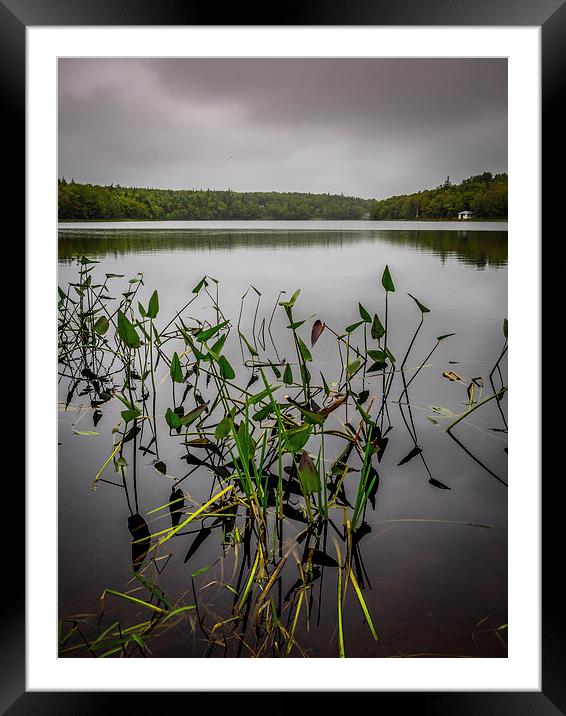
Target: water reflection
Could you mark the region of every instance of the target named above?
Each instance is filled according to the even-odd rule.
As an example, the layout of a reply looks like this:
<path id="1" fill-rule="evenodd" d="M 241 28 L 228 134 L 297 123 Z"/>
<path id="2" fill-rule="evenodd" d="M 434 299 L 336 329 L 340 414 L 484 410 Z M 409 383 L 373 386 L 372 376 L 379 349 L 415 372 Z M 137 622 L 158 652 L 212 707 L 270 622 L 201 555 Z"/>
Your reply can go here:
<path id="1" fill-rule="evenodd" d="M 59 259 L 63 262 L 68 262 L 80 255 L 117 258 L 132 253 L 153 253 L 179 251 L 209 253 L 220 251 L 229 252 L 256 249 L 274 249 L 284 251 L 289 249 L 342 247 L 374 241 L 411 248 L 438 256 L 443 261 L 454 256 L 463 263 L 481 268 L 488 267 L 503 267 L 507 265 L 507 232 L 501 231 L 440 230 L 318 231 L 283 232 L 221 231 L 132 230 L 94 229 L 85 230 L 61 229 L 59 233 Z"/>
<path id="2" fill-rule="evenodd" d="M 271 313 L 259 303 L 247 338 L 239 334 L 240 354 L 250 356 L 233 375 L 225 369 L 226 384 L 219 383 L 214 367 L 225 345 L 217 345 L 220 330 L 229 330 L 220 322 L 213 284 L 201 283 L 202 302 L 193 319 L 160 317 L 157 332 L 144 297 L 143 275 L 112 292 L 128 315 L 135 310 L 135 325 L 147 339 L 132 351 L 130 327 L 120 334 L 105 282 L 87 260 L 80 263 L 80 279 L 60 298 L 60 387 L 65 413 L 76 408 L 72 437 L 62 440 L 61 493 L 63 501 L 85 484 L 85 471 L 71 470 L 73 458 L 94 471 L 100 463 L 89 452 L 88 440 L 97 432 L 110 437 L 115 448 L 94 481 L 97 499 L 108 483 L 124 490 L 104 493 L 105 527 L 109 514 L 127 511 L 127 533 L 104 546 L 113 563 L 130 550 L 129 570 L 122 570 L 118 589 L 106 588 L 106 599 L 122 600 L 110 615 L 107 601 L 99 620 L 84 623 L 79 634 L 69 613 L 83 612 L 82 603 L 61 614 L 72 625 L 62 639 L 61 655 L 75 655 L 88 643 L 89 654 L 275 657 L 337 654 L 389 656 L 437 646 L 437 655 L 505 656 L 505 643 L 477 640 L 478 653 L 467 643 L 452 622 L 471 627 L 484 618 L 483 610 L 505 610 L 504 534 L 490 542 L 482 533 L 505 528 L 506 490 L 494 469 L 486 467 L 485 451 L 499 472 L 506 470 L 503 456 L 492 451 L 484 438 L 497 425 L 505 425 L 504 403 L 496 398 L 503 385 L 506 339 L 495 365 L 484 364 L 489 381 L 434 368 L 443 387 L 441 402 L 431 397 L 441 392 L 430 377 L 431 357 L 449 336 L 426 335 L 422 359 L 408 360 L 425 320 L 421 305 L 420 322 L 413 312 L 406 321 L 415 328 L 398 336 L 397 359 L 375 337 L 372 360 L 367 362 L 369 340 L 363 319 L 355 330 L 336 332 L 328 318 L 315 352 L 312 339 L 310 349 L 296 341 L 297 354 L 291 365 L 295 378 L 284 379 L 289 395 L 277 399 L 277 408 L 263 390 L 262 368 L 280 382 L 283 370 L 260 333 Z M 466 426 L 466 446 L 439 427 L 480 405 L 488 381 L 494 396 L 478 424 Z M 302 429 L 325 445 L 311 443 L 307 461 L 302 443 L 281 454 L 277 436 L 292 441 Z M 280 344 L 295 323 L 285 307 L 285 323 L 274 330 L 275 355 L 290 356 L 288 348 Z M 436 616 L 439 630 L 449 635 L 435 638 L 422 624 L 441 610 L 448 594 L 454 605 L 450 614 Z M 217 358 L 205 359 L 202 344 L 203 318 L 208 326 L 223 326 L 211 336 Z M 338 368 L 329 387 L 323 376 L 305 366 L 312 349 L 328 376 L 329 364 Z M 319 487 L 305 487 L 316 460 L 328 489 L 323 501 Z M 416 622 L 426 635 L 397 644 L 394 635 Z M 324 342 L 327 338 L 356 359 L 337 360 Z M 490 583 L 478 578 L 478 563 L 497 567 Z M 82 489 L 81 501 L 95 512 L 99 503 L 88 489 Z M 466 461 L 499 479 L 483 482 Z M 416 377 L 424 378 L 428 404 L 420 400 Z M 416 535 L 398 534 L 409 525 L 430 530 Z M 435 537 L 430 531 L 441 526 L 455 531 Z M 185 637 L 181 647 L 169 632 L 172 627 Z M 489 507 L 494 523 L 476 518 Z M 106 479 L 113 466 L 123 484 Z M 97 431 L 76 428 L 90 420 Z M 101 576 L 110 584 L 111 565 Z M 403 550 L 409 548 L 412 559 L 403 561 Z M 430 582 L 439 590 L 427 598 Z M 84 519 L 93 535 L 98 527 Z M 458 499 L 449 503 L 441 501 L 455 494 Z M 80 547 L 83 562 L 89 545 Z M 474 591 L 462 602 L 457 595 Z M 152 616 L 140 621 L 139 610 Z M 473 440 L 478 427 L 483 441 Z M 229 432 L 219 429 L 227 418 Z M 186 430 L 180 431 L 179 421 L 186 420 Z M 455 579 L 448 593 L 443 585 Z"/>

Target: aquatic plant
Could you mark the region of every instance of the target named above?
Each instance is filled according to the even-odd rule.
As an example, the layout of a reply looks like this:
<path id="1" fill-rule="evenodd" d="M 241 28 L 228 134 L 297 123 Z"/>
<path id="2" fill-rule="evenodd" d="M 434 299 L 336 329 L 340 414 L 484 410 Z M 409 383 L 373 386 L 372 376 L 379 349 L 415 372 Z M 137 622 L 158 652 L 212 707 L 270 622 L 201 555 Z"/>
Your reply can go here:
<path id="1" fill-rule="evenodd" d="M 310 629 L 315 586 L 329 571 L 336 584 L 336 652 L 343 658 L 349 651 L 343 610 L 355 603 L 366 624 L 368 638 L 378 641 L 379 615 L 371 615 L 364 594 L 367 582 L 359 543 L 370 530 L 365 518 L 368 509 L 375 509 L 381 477 L 380 465 L 391 429 L 390 404 L 397 404 L 413 446 L 398 465 L 420 458 L 434 489 L 451 489 L 432 475 L 419 442 L 408 388 L 427 366 L 438 346 L 453 334 L 438 335 L 425 357 L 413 364 L 411 356 L 430 309 L 411 293 L 407 303 L 415 310 L 416 326 L 400 352 L 393 345 L 389 304 L 397 290 L 388 265 L 380 276 L 383 295 L 379 311 L 358 304 L 359 320 L 345 327 L 333 326 L 330 317 L 302 317 L 299 288 L 289 295 L 282 291 L 264 313 L 262 292 L 252 285 L 242 297 L 237 320 L 226 314 L 220 304 L 218 280 L 204 275 L 179 311 L 164 319 L 157 290 L 145 299 L 143 274 L 132 277 L 118 299 L 110 294 L 122 275 L 106 273 L 102 280 L 95 277 L 96 261 L 83 257 L 78 261 L 78 280 L 59 292 L 59 373 L 67 388 L 63 410 L 69 410 L 78 395 L 88 406 L 73 423 L 73 432 L 87 439 L 99 435 L 97 427 L 105 413 L 115 417 L 108 454 L 91 481 L 93 492 L 106 482 L 122 489 L 129 509 L 128 528 L 131 535 L 131 590 L 104 589 L 95 637 L 87 637 L 82 619 L 63 620 L 60 642 L 61 655 L 86 649 L 92 656 L 130 656 L 151 654 L 149 640 L 187 623 L 191 634 L 203 634 L 210 654 L 216 647 L 234 655 L 271 656 L 309 655 L 296 638 L 300 620 Z M 157 583 L 170 558 L 172 541 L 194 534 L 185 558 L 188 563 L 212 534 L 220 535 L 221 561 L 232 555 L 232 573 L 208 582 L 232 602 L 228 612 L 220 615 L 199 602 L 194 580 L 213 566 L 205 564 L 187 576 L 187 593 L 172 603 Z M 484 378 L 465 378 L 452 370 L 442 373 L 452 384 L 465 387 L 465 410 L 458 413 L 442 406 L 431 405 L 429 420 L 445 432 L 502 484 L 506 483 L 455 437 L 453 428 L 494 399 L 507 429 L 501 401 L 506 391 L 500 366 L 507 349 L 507 320 L 504 347 L 488 378 L 492 391 L 484 397 Z M 172 489 L 168 501 L 144 512 L 140 508 L 139 460 L 147 458 Z M 124 628 L 119 620 L 102 629 L 110 596 L 112 603 L 148 611 L 149 619 Z M 315 371 L 319 340 L 335 350 L 335 361 Z M 275 344 L 272 328 L 276 314 L 284 316 L 288 340 L 284 346 Z M 195 472 L 209 497 L 199 503 L 184 486 Z M 182 453 L 174 469 L 167 462 L 162 442 L 175 443 Z M 282 580 L 295 571 L 296 578 L 285 596 L 281 591 Z M 176 476 L 181 459 L 190 468 L 182 477 Z M 81 422 L 90 416 L 93 429 L 81 429 Z"/>

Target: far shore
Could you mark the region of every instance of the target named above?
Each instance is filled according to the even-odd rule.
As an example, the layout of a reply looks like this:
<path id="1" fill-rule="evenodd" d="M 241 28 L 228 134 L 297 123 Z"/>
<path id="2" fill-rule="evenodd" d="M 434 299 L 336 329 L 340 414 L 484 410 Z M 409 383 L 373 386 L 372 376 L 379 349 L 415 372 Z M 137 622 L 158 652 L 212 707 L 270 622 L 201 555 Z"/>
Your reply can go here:
<path id="1" fill-rule="evenodd" d="M 226 218 L 204 219 L 165 219 L 105 218 L 87 219 L 83 218 L 67 219 L 59 219 L 58 224 L 91 223 L 103 223 L 110 222 L 114 223 L 153 222 L 175 222 L 186 221 L 204 223 L 242 221 L 250 222 L 283 221 L 287 222 L 291 221 L 312 222 L 327 221 L 325 222 L 342 221 L 349 221 L 375 223 L 376 222 L 398 223 L 405 222 L 418 223 L 443 222 L 450 223 L 457 222 L 463 225 L 476 223 L 497 222 L 505 223 L 509 221 L 507 217 L 488 218 L 477 218 L 464 220 L 460 220 L 456 218 L 394 219 L 350 219 L 346 218 L 330 219 L 319 218 L 299 219 L 274 219 L 270 218 L 254 219 L 240 219 Z"/>

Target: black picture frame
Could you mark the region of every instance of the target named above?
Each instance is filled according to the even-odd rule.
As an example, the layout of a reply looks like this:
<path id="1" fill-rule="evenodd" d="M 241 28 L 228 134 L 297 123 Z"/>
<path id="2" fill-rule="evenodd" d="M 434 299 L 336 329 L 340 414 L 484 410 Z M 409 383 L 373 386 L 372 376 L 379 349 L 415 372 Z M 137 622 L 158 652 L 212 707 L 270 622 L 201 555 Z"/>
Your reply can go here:
<path id="1" fill-rule="evenodd" d="M 3 198 L 20 225 L 25 213 L 25 96 L 26 28 L 30 26 L 115 25 L 272 25 L 541 26 L 542 50 L 542 94 L 543 228 L 551 226 L 553 209 L 560 206 L 558 193 L 562 183 L 555 180 L 563 171 L 563 159 L 555 138 L 563 137 L 563 114 L 558 111 L 566 73 L 566 0 L 351 0 L 347 3 L 289 0 L 263 11 L 223 1 L 202 5 L 192 0 L 38 0 L 0 0 L 0 80 L 4 144 L 14 149 L 13 161 L 3 171 L 6 182 Z M 396 696 L 396 706 L 412 707 L 425 714 L 470 714 L 557 715 L 566 712 L 566 621 L 559 581 L 563 570 L 556 568 L 555 556 L 562 542 L 562 504 L 552 489 L 543 492 L 542 536 L 543 544 L 542 605 L 542 690 L 538 692 L 381 692 L 378 708 L 383 708 L 385 697 Z M 5 572 L 3 608 L 0 612 L 0 710 L 13 716 L 33 714 L 99 713 L 105 710 L 111 713 L 128 706 L 131 693 L 28 692 L 25 683 L 25 541 L 18 537 L 9 543 L 9 578 Z M 25 504 L 25 480 L 9 479 L 4 483 L 5 504 L 13 514 Z M 562 290 L 560 281 L 545 289 L 543 306 L 555 306 Z M 564 266 L 564 240 L 552 242 L 553 263 Z M 548 425 L 544 436 L 549 444 L 559 444 L 560 425 Z M 144 693 L 145 708 L 150 708 L 155 696 Z M 534 337 L 527 338 L 532 350 Z M 551 477 L 563 480 L 557 472 Z"/>

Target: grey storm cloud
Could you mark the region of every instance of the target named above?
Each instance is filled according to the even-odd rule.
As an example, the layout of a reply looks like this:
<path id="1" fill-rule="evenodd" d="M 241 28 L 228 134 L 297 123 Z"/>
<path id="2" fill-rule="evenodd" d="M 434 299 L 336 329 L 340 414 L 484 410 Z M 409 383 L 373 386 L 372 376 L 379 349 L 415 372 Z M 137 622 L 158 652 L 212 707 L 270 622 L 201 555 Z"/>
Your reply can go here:
<path id="1" fill-rule="evenodd" d="M 454 182 L 475 173 L 507 171 L 507 62 L 503 59 L 288 58 L 184 59 L 66 58 L 59 60 L 58 89 L 58 175 L 85 182 L 168 188 L 205 188 L 250 191 L 301 191 L 339 193 L 378 198 L 436 186 L 449 175 Z"/>

